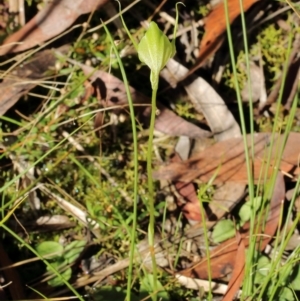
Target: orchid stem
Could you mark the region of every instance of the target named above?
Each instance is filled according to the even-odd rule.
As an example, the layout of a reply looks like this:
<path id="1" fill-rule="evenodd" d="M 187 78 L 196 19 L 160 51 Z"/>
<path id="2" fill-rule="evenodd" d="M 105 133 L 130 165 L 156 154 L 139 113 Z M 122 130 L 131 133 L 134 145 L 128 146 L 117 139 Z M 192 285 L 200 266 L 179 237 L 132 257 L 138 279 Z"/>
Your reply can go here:
<path id="1" fill-rule="evenodd" d="M 149 247 L 151 255 L 153 272 L 153 290 L 154 292 L 152 300 L 157 300 L 157 268 L 155 254 L 155 245 L 154 236 L 155 230 L 154 232 L 155 226 L 155 208 L 154 204 L 155 202 L 154 193 L 154 189 L 152 175 L 152 160 L 153 142 L 156 108 L 157 84 L 152 90 L 151 111 L 150 123 L 149 132 L 148 146 L 147 155 L 147 166 L 148 182 L 149 204 L 149 226 L 148 231 Z"/>

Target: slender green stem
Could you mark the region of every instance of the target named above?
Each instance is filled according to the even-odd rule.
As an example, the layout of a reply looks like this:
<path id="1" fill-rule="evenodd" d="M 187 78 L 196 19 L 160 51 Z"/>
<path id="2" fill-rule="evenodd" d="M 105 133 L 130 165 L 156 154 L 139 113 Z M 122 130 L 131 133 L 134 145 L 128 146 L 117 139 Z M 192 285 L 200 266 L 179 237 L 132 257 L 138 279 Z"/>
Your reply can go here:
<path id="1" fill-rule="evenodd" d="M 230 25 L 229 14 L 228 1 L 224 1 L 225 16 L 226 20 L 227 30 L 227 35 L 229 43 L 229 48 L 231 63 L 233 67 L 234 83 L 238 102 L 238 106 L 239 114 L 241 122 L 241 127 L 243 139 L 248 181 L 249 193 L 250 202 L 254 202 L 254 191 L 253 170 L 252 172 L 253 164 L 253 139 L 252 144 L 251 150 L 249 153 L 248 145 L 244 111 L 243 110 L 243 105 L 241 97 L 241 93 L 239 87 L 236 65 L 236 61 L 232 42 L 233 40 Z M 248 274 L 249 275 L 247 283 L 243 285 L 243 293 L 242 300 L 245 295 L 251 295 L 252 290 L 253 286 L 252 279 L 251 275 L 253 275 L 253 268 L 252 264 L 255 252 L 255 236 L 251 234 L 250 239 L 249 251 L 249 255 L 246 260 L 245 272 L 246 278 Z M 255 216 L 256 215 L 252 214 L 250 220 L 250 233 L 254 233 L 255 223 Z M 245 24 L 246 23 L 242 22 L 243 30 L 245 34 Z M 247 41 L 248 40 L 244 39 L 246 50 L 248 49 L 247 45 Z M 253 134 L 253 127 L 251 124 L 251 130 Z M 243 11 L 243 9 L 240 10 Z M 251 110 L 251 104 L 250 107 Z"/>
<path id="2" fill-rule="evenodd" d="M 291 130 L 292 124 L 296 110 L 297 103 L 297 96 L 295 97 L 294 102 L 292 108 L 289 113 L 289 120 L 284 133 L 282 142 L 281 146 L 275 145 L 276 125 L 277 120 L 279 119 L 280 109 L 282 103 L 284 88 L 285 88 L 286 78 L 289 66 L 289 59 L 292 48 L 293 35 L 293 31 L 290 31 L 289 38 L 287 48 L 285 65 L 284 66 L 282 76 L 282 81 L 280 90 L 277 102 L 276 111 L 274 119 L 275 121 L 272 131 L 269 148 L 272 150 L 276 148 L 276 152 L 274 157 L 277 160 L 273 163 L 276 171 L 279 169 L 280 162 L 288 136 Z M 259 294 L 258 299 L 262 297 L 265 292 L 270 289 L 271 293 L 274 288 L 276 284 L 271 280 L 274 275 L 275 270 L 279 268 L 281 256 L 284 250 L 278 250 L 277 240 L 275 240 L 275 245 L 274 249 L 277 253 L 277 259 L 273 260 L 271 267 L 268 274 L 265 278 Z M 270 198 L 275 186 L 275 182 L 277 173 L 273 173 L 270 182 L 270 187 L 266 196 L 269 200 Z M 271 156 L 272 152 L 270 151 L 268 155 L 266 166 L 270 166 L 271 162 Z M 290 203 L 288 213 L 289 214 L 285 217 L 287 221 L 290 215 L 293 207 Z M 284 231 L 281 235 L 285 237 L 286 233 Z M 284 228 L 286 229 L 286 225 Z"/>
<path id="3" fill-rule="evenodd" d="M 151 114 L 150 121 L 147 158 L 148 187 L 149 211 L 149 220 L 148 231 L 149 247 L 152 259 L 153 273 L 153 292 L 152 299 L 157 300 L 157 269 L 155 257 L 155 249 L 154 251 L 155 244 L 154 239 L 155 221 L 154 190 L 152 178 L 152 157 L 153 141 L 156 107 L 156 98 L 158 87 L 159 73 L 166 64 L 169 59 L 174 56 L 176 51 L 175 46 L 175 39 L 178 23 L 178 10 L 176 4 L 176 24 L 174 28 L 174 38 L 171 43 L 159 28 L 155 22 L 151 22 L 147 31 L 138 45 L 131 35 L 121 15 L 120 16 L 126 31 L 132 41 L 133 44 L 137 50 L 140 61 L 146 64 L 151 69 L 150 80 L 152 88 Z"/>
<path id="4" fill-rule="evenodd" d="M 254 122 L 253 118 L 254 114 L 253 109 L 252 86 L 250 71 L 249 52 L 247 36 L 247 31 L 245 17 L 243 9 L 243 1 L 239 0 L 239 4 L 241 9 L 241 23 L 243 32 L 243 36 L 244 48 L 246 58 L 246 67 L 248 80 L 247 82 L 250 99 L 249 100 L 249 119 L 251 139 L 251 147 L 249 155 L 250 155 L 251 161 L 247 162 L 248 178 L 249 183 L 248 187 L 251 206 L 253 209 L 255 199 L 254 184 L 253 179 L 251 175 L 252 166 L 251 165 L 254 159 Z M 244 288 L 243 293 L 252 294 L 254 276 L 252 263 L 255 255 L 255 239 L 251 239 L 250 250 L 248 253 L 247 263 L 245 266 L 245 274 L 243 288 Z M 255 223 L 256 215 L 254 209 L 250 219 L 250 234 L 255 233 Z M 246 134 L 243 129 L 243 137 Z M 247 147 L 245 144 L 245 150 Z"/>
<path id="5" fill-rule="evenodd" d="M 202 197 L 203 191 L 202 193 L 201 188 L 198 193 L 198 197 L 200 208 L 201 217 L 202 221 L 203 232 L 205 245 L 207 262 L 208 279 L 209 283 L 209 288 L 207 298 L 209 300 L 213 300 L 212 289 L 212 273 L 211 269 L 210 252 L 210 246 L 209 242 L 208 231 L 206 223 L 205 209 L 204 209 Z M 204 192 L 207 188 L 207 186 L 206 186 Z"/>
<path id="6" fill-rule="evenodd" d="M 131 289 L 132 281 L 133 265 L 135 253 L 136 230 L 137 224 L 137 213 L 138 191 L 138 143 L 136 127 L 136 123 L 133 103 L 129 88 L 129 85 L 126 74 L 123 64 L 113 40 L 106 26 L 104 24 L 104 28 L 109 38 L 118 62 L 122 76 L 124 84 L 129 105 L 130 114 L 131 118 L 131 123 L 133 136 L 133 140 L 134 158 L 133 157 L 134 165 L 134 180 L 133 189 L 134 197 L 133 216 L 133 220 L 131 236 L 130 255 L 130 261 L 128 275 L 126 300 L 130 301 L 131 297 Z"/>
<path id="7" fill-rule="evenodd" d="M 151 111 L 150 123 L 149 132 L 148 146 L 147 155 L 147 165 L 148 183 L 149 205 L 149 225 L 148 232 L 149 246 L 151 255 L 153 271 L 153 288 L 154 292 L 153 296 L 153 300 L 157 300 L 157 268 L 155 256 L 154 246 L 155 242 L 154 243 L 155 218 L 154 195 L 154 189 L 152 177 L 152 158 L 153 142 L 154 130 L 156 110 L 157 85 L 155 85 L 152 90 Z"/>

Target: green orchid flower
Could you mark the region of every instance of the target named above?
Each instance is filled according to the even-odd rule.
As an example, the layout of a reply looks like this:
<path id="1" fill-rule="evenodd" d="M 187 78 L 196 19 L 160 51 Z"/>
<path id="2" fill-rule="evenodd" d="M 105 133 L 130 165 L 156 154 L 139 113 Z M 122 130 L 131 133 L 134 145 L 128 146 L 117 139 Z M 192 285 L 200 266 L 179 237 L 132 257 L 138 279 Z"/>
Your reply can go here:
<path id="1" fill-rule="evenodd" d="M 159 28 L 155 22 L 151 22 L 148 29 L 146 33 L 138 45 L 138 54 L 140 61 L 146 64 L 150 68 L 151 72 L 150 79 L 153 89 L 157 87 L 158 83 L 159 73 L 165 66 L 169 59 L 173 57 L 176 53 L 175 44 L 175 39 L 171 43 L 163 32 Z"/>
<path id="2" fill-rule="evenodd" d="M 175 43 L 176 34 L 178 25 L 178 12 L 177 5 L 182 3 L 180 2 L 176 4 L 176 18 L 173 35 L 173 39 L 171 42 L 166 36 L 159 28 L 155 22 L 151 22 L 147 31 L 137 46 L 137 50 L 140 61 L 146 64 L 151 70 L 150 79 L 153 90 L 157 89 L 158 85 L 160 71 L 164 68 L 170 58 L 174 56 L 176 52 Z"/>

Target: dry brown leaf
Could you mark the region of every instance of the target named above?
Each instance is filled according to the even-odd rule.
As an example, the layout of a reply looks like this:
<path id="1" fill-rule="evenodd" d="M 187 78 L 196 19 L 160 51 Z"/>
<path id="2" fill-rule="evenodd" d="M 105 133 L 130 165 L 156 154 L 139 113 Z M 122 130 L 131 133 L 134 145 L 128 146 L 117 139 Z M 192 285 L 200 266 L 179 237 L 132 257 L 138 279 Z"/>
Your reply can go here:
<path id="1" fill-rule="evenodd" d="M 240 127 L 231 113 L 228 109 L 224 101 L 212 87 L 205 80 L 194 75 L 189 78 L 189 81 L 183 81 L 182 83 L 188 95 L 191 102 L 197 111 L 203 113 L 214 135 L 215 140 L 220 141 L 235 137 L 241 137 Z M 214 199 L 209 206 L 210 212 L 209 216 L 217 220 L 230 210 L 240 198 L 243 193 L 245 188 L 243 184 L 239 183 L 226 183 L 217 188 L 214 195 Z M 200 208 L 199 200 L 195 190 L 194 185 L 180 182 L 176 182 L 174 186 L 178 189 L 178 193 L 187 201 L 182 207 L 183 213 L 189 221 L 201 221 Z M 167 67 L 169 74 L 163 73 L 164 78 L 168 81 L 175 79 L 177 82 L 182 76 L 188 72 L 186 68 L 174 60 L 169 60 Z"/>
<path id="2" fill-rule="evenodd" d="M 235 259 L 234 269 L 233 270 L 231 278 L 228 284 L 228 287 L 226 293 L 225 293 L 222 301 L 230 301 L 234 300 L 234 298 L 240 287 L 243 280 L 244 275 L 244 271 L 246 256 L 246 250 L 244 242 L 240 234 L 241 233 L 237 233 L 236 238 L 238 242 L 238 247 Z"/>
<path id="3" fill-rule="evenodd" d="M 258 221 L 257 222 L 260 226 L 256 234 L 256 242 L 261 252 L 263 250 L 273 237 L 278 226 L 283 201 L 285 197 L 285 185 L 283 175 L 278 173 L 272 197 L 270 205 L 270 213 L 264 213 L 269 215 L 265 225 L 264 220 Z M 215 248 L 210 254 L 211 275 L 212 279 L 222 278 L 228 275 L 233 271 L 237 257 L 238 243 L 235 237 L 224 242 Z M 208 279 L 208 274 L 207 259 L 205 258 L 198 263 L 197 263 L 192 267 L 182 271 L 179 273 L 188 277 L 192 277 L 203 279 Z M 249 246 L 249 232 L 250 226 L 248 222 L 240 232 L 245 247 Z M 237 271 L 237 275 L 240 275 L 241 271 L 240 266 Z M 262 234 L 264 235 L 257 235 Z"/>
<path id="4" fill-rule="evenodd" d="M 196 221 L 200 222 L 202 220 L 199 201 L 195 187 L 192 183 L 189 183 L 177 182 L 174 184 L 177 191 L 179 193 L 186 203 L 182 204 L 179 199 L 177 202 L 183 214 L 190 222 L 192 221 Z M 172 162 L 181 162 L 181 161 L 180 157 L 176 154 L 172 158 Z"/>
<path id="5" fill-rule="evenodd" d="M 159 169 L 153 173 L 154 178 L 175 181 L 179 181 L 188 183 L 198 179 L 206 183 L 215 176 L 214 183 L 234 182 L 248 183 L 247 171 L 245 158 L 243 138 L 234 138 L 228 140 L 219 142 L 206 149 L 198 155 L 184 162 L 178 163 L 172 163 Z M 279 151 L 283 144 L 284 140 L 282 135 L 276 134 L 273 139 L 273 147 L 271 150 L 272 134 L 268 133 L 258 133 L 253 136 L 254 142 L 254 150 L 253 177 L 256 183 L 261 177 L 261 172 L 263 169 L 265 177 L 269 177 L 274 171 Z M 285 173 L 290 173 L 293 177 L 300 173 L 299 165 L 300 147 L 300 133 L 290 133 L 282 156 L 280 159 L 279 169 Z M 249 134 L 247 137 L 249 152 L 251 149 L 251 137 Z M 271 163 L 267 166 L 268 153 L 271 153 Z"/>
<path id="6" fill-rule="evenodd" d="M 235 183 L 231 182 L 220 185 L 215 190 L 212 201 L 206 206 L 205 213 L 206 219 L 212 221 L 218 220 L 223 217 L 226 213 L 230 212 L 231 208 L 235 206 L 239 202 L 241 197 L 244 193 L 245 185 L 240 183 Z M 202 217 L 201 213 L 200 202 L 196 189 L 193 183 L 176 182 L 174 184 L 176 189 L 180 196 L 184 199 L 185 203 L 183 204 L 178 200 L 177 202 L 183 214 L 188 221 L 193 224 L 196 222 L 198 223 L 202 221 Z M 176 154 L 172 158 L 172 162 L 181 162 L 180 158 Z"/>
<path id="7" fill-rule="evenodd" d="M 223 0 L 219 4 L 214 7 L 212 11 L 207 17 L 205 21 L 205 27 L 206 31 L 204 36 L 199 46 L 200 52 L 196 63 L 185 76 L 184 78 L 192 74 L 198 69 L 203 66 L 207 59 L 211 56 L 218 50 L 222 43 L 224 39 L 223 35 L 226 29 L 226 19 L 224 5 Z M 228 6 L 230 25 L 240 14 L 240 7 L 239 0 L 228 0 Z M 246 12 L 253 4 L 260 0 L 244 0 L 243 3 L 244 12 Z"/>
<path id="8" fill-rule="evenodd" d="M 204 130 L 192 123 L 187 121 L 176 114 L 163 105 L 157 101 L 157 107 L 159 111 L 159 114 L 156 118 L 155 123 L 155 129 L 166 134 L 170 136 L 186 136 L 192 138 L 205 138 L 213 136 L 210 131 Z"/>
<path id="9" fill-rule="evenodd" d="M 109 0 L 55 0 L 53 1 L 49 1 L 42 10 L 35 15 L 26 25 L 5 40 L 0 49 L 0 55 L 22 51 L 26 50 L 42 43 L 58 35 L 71 26 L 79 16 L 93 11 L 104 5 Z"/>
<path id="10" fill-rule="evenodd" d="M 122 81 L 111 74 L 100 70 L 95 70 L 91 67 L 71 60 L 69 60 L 79 66 L 88 77 L 96 84 L 99 89 L 101 97 L 103 100 L 103 105 L 107 107 L 114 106 L 120 106 L 121 110 L 123 110 L 122 106 L 127 106 L 128 104 L 127 96 L 124 84 Z M 185 120 L 161 104 L 157 100 L 158 115 L 155 122 L 155 129 L 168 135 L 173 136 L 179 136 L 184 135 L 193 138 L 203 138 L 211 136 L 211 132 L 203 130 L 197 126 Z M 136 106 L 135 109 L 138 113 L 141 120 L 147 123 L 150 116 L 151 110 L 150 106 L 144 106 L 150 104 L 151 100 L 147 97 L 133 88 L 134 87 L 129 87 L 133 102 Z M 139 108 L 138 104 L 142 105 Z"/>
<path id="11" fill-rule="evenodd" d="M 32 89 L 39 84 L 46 75 L 45 73 L 52 67 L 53 69 L 57 59 L 55 55 L 54 50 L 45 50 L 36 54 L 26 63 L 18 67 L 10 73 L 8 73 L 0 84 L 1 93 L 0 96 L 0 117 L 7 112 L 22 96 L 26 94 Z M 60 52 L 67 53 L 69 46 L 64 46 L 60 48 Z"/>

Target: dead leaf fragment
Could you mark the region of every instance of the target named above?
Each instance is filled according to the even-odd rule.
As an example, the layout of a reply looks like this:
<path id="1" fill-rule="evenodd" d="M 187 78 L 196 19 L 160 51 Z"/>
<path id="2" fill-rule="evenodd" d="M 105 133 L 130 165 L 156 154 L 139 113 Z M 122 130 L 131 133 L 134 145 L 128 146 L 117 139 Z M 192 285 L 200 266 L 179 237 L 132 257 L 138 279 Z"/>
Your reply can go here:
<path id="1" fill-rule="evenodd" d="M 77 62 L 73 60 L 68 60 L 71 62 L 79 66 L 90 80 L 96 84 L 99 89 L 103 105 L 106 107 L 115 107 L 120 106 L 119 112 L 123 107 L 128 105 L 128 101 L 126 91 L 124 84 L 121 80 L 109 73 L 99 70 L 95 70 L 91 67 Z M 181 135 L 193 138 L 206 138 L 211 136 L 211 133 L 185 120 L 173 112 L 157 101 L 158 116 L 156 118 L 155 125 L 155 129 L 168 135 L 173 136 L 181 136 Z M 147 97 L 132 87 L 129 87 L 133 103 L 135 104 L 135 110 L 140 118 L 141 121 L 147 124 L 151 111 L 150 104 L 151 100 Z"/>
<path id="2" fill-rule="evenodd" d="M 220 47 L 224 39 L 223 35 L 226 30 L 226 18 L 224 4 L 222 0 L 219 4 L 214 7 L 212 11 L 207 17 L 205 21 L 205 34 L 200 44 L 199 49 L 200 50 L 198 58 L 195 64 L 185 76 L 184 78 L 192 74 L 198 69 L 203 66 L 207 59 L 215 53 Z M 239 16 L 241 12 L 239 0 L 228 0 L 229 20 L 230 24 Z M 243 11 L 245 12 L 255 3 L 260 0 L 242 0 L 243 6 Z"/>
<path id="3" fill-rule="evenodd" d="M 53 1 L 48 1 L 44 8 L 33 17 L 26 25 L 6 39 L 0 49 L 0 55 L 22 51 L 26 50 L 33 47 L 58 35 L 71 26 L 80 15 L 91 12 L 104 5 L 109 0 L 55 0 Z"/>
<path id="4" fill-rule="evenodd" d="M 40 83 L 42 79 L 46 77 L 46 73 L 50 68 L 54 66 L 57 59 L 55 55 L 54 50 L 45 50 L 36 54 L 26 63 L 18 67 L 12 72 L 7 74 L 3 80 L 0 84 L 1 93 L 0 96 L 0 116 L 6 113 L 22 96 L 26 94 L 32 89 Z M 69 46 L 64 46 L 60 48 L 60 52 L 67 53 Z"/>
<path id="5" fill-rule="evenodd" d="M 272 197 L 270 205 L 270 212 L 265 212 L 263 217 L 267 214 L 269 215 L 265 225 L 264 218 L 256 223 L 260 225 L 260 229 L 255 233 L 257 246 L 259 246 L 259 250 L 262 251 L 273 237 L 278 226 L 282 205 L 285 195 L 285 185 L 283 175 L 278 173 Z M 235 237 L 224 242 L 218 246 L 210 253 L 211 275 L 212 279 L 222 278 L 230 274 L 234 269 L 237 256 L 237 251 L 239 248 L 239 243 Z M 188 277 L 192 277 L 203 279 L 208 279 L 208 272 L 207 259 L 203 258 L 200 262 L 196 263 L 193 267 L 187 269 L 180 272 L 180 274 Z M 249 245 L 249 238 L 250 234 L 249 232 L 250 226 L 248 222 L 240 233 L 244 246 L 242 246 L 240 250 Z M 237 278 L 241 277 L 242 269 L 241 266 L 237 268 L 236 275 Z"/>
<path id="6" fill-rule="evenodd" d="M 163 179 L 173 181 L 179 181 L 188 183 L 198 179 L 206 183 L 215 176 L 214 183 L 235 182 L 248 183 L 247 171 L 245 158 L 244 147 L 242 138 L 235 138 L 219 142 L 208 148 L 185 162 L 176 162 L 160 168 L 153 174 L 154 178 L 159 179 Z M 272 134 L 268 133 L 258 133 L 253 136 L 254 142 L 254 150 L 253 177 L 256 182 L 261 178 L 261 172 L 263 169 L 265 177 L 270 177 L 274 171 L 278 153 L 284 142 L 284 136 L 277 134 L 274 136 L 272 149 L 270 149 L 271 145 Z M 300 172 L 299 166 L 300 146 L 300 133 L 290 133 L 288 138 L 281 158 L 280 159 L 279 169 L 284 172 L 296 177 Z M 251 135 L 247 136 L 248 149 L 251 150 Z M 269 152 L 271 155 L 271 161 L 268 167 L 266 164 Z"/>
<path id="7" fill-rule="evenodd" d="M 228 287 L 223 299 L 223 301 L 232 301 L 237 293 L 243 280 L 246 255 L 246 250 L 244 242 L 240 234 L 241 233 L 237 233 L 236 238 L 238 241 L 238 247 L 235 259 L 234 270 L 233 268 L 232 276 L 228 284 Z"/>

